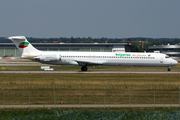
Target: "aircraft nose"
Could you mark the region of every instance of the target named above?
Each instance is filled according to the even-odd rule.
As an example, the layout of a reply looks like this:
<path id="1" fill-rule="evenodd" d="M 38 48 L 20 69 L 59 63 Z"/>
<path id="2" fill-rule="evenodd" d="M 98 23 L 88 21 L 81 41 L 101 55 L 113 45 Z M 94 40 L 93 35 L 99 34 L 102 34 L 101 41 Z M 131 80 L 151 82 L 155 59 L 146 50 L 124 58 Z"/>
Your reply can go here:
<path id="1" fill-rule="evenodd" d="M 175 60 L 173 60 L 172 63 L 173 65 L 177 65 L 179 63 Z"/>

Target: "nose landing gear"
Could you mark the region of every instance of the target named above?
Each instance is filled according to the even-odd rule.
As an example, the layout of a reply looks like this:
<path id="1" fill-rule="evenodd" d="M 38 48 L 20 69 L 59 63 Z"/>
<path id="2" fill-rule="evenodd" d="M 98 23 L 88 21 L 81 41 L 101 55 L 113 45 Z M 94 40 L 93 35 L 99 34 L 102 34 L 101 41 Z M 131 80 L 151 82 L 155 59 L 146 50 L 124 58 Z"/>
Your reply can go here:
<path id="1" fill-rule="evenodd" d="M 169 66 L 167 70 L 167 71 L 171 71 L 171 66 Z"/>
<path id="2" fill-rule="evenodd" d="M 81 71 L 87 71 L 88 67 L 87 69 L 87 66 L 82 66 L 81 69 Z"/>

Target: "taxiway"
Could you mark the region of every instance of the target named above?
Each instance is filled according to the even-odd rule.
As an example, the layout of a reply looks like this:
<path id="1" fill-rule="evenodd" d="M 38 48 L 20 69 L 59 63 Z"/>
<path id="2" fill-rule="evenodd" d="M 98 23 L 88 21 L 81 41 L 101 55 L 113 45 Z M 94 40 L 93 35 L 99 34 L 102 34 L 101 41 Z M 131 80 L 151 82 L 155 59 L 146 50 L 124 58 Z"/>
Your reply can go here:
<path id="1" fill-rule="evenodd" d="M 167 71 L 0 71 L 0 73 L 50 73 L 48 74 L 52 73 L 56 73 L 60 74 L 62 73 L 66 73 L 73 74 L 71 73 L 76 74 L 103 74 L 112 73 L 123 74 L 127 73 L 125 74 L 180 74 L 180 71 L 169 71 L 171 72 Z"/>

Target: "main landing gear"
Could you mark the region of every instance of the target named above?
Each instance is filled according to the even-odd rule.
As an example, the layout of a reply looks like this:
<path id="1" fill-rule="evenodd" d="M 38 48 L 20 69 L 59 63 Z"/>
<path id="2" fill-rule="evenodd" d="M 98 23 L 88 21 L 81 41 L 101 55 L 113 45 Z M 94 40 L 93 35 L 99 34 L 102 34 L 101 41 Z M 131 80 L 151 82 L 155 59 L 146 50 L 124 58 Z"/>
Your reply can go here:
<path id="1" fill-rule="evenodd" d="M 81 71 L 87 71 L 88 70 L 87 66 L 82 66 L 81 69 Z"/>
<path id="2" fill-rule="evenodd" d="M 167 71 L 171 71 L 171 67 L 169 66 L 167 70 Z"/>

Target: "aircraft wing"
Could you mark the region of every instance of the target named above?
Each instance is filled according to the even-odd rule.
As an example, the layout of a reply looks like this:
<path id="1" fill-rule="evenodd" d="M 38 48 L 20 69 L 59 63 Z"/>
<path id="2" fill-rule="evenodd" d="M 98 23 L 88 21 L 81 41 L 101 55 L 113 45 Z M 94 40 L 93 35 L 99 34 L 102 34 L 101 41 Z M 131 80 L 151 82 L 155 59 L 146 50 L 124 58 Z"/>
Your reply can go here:
<path id="1" fill-rule="evenodd" d="M 88 61 L 84 61 L 76 60 L 74 61 L 76 62 L 81 66 L 91 66 L 100 65 L 104 65 L 100 62 Z"/>

